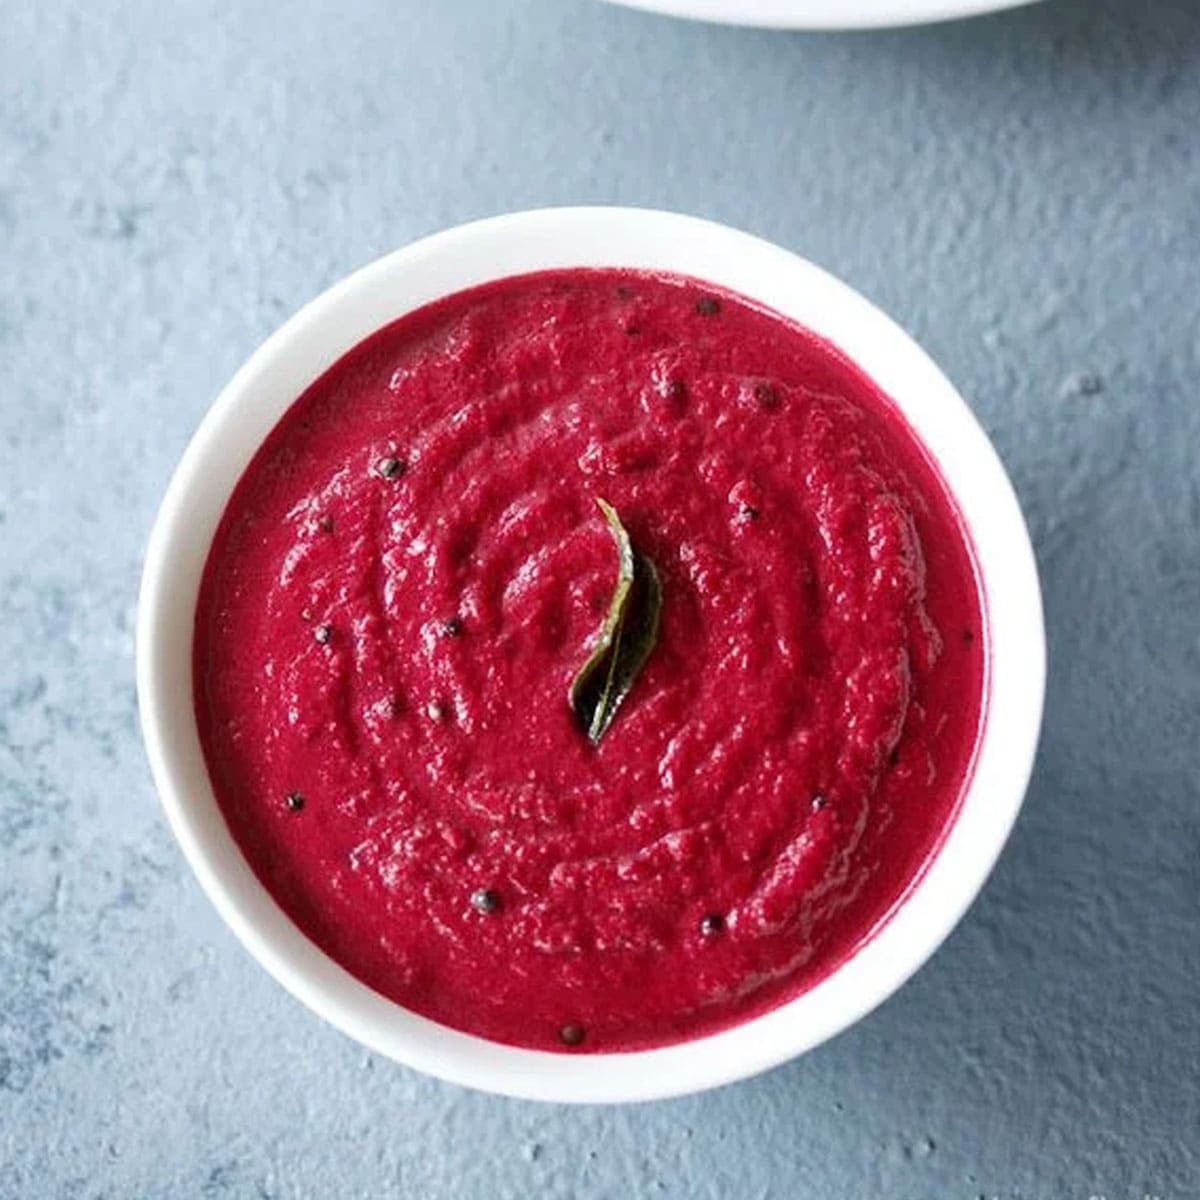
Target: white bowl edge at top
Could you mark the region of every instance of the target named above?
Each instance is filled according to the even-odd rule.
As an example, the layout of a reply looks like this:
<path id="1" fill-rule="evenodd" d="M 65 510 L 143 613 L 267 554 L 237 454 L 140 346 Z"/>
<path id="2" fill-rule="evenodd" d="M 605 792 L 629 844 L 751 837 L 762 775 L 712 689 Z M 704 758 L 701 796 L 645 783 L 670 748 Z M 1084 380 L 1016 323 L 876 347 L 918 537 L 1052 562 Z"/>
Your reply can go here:
<path id="1" fill-rule="evenodd" d="M 1030 4 L 1036 0 L 608 0 L 622 6 L 707 22 L 780 29 L 841 30 L 895 27 L 931 23 L 975 16 Z"/>

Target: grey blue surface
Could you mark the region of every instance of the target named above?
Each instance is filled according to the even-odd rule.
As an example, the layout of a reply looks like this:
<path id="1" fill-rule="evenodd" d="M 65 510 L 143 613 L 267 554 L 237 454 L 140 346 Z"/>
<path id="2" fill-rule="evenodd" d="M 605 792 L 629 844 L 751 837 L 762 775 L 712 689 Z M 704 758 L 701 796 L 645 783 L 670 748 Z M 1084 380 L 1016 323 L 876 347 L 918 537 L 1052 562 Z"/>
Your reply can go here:
<path id="1" fill-rule="evenodd" d="M 0 1198 L 32 1197 L 682 1197 L 978 1200 L 1194 1199 L 1200 1195 L 1200 126 L 1200 7 L 1191 0 L 1059 0 L 958 25 L 861 35 L 777 35 L 690 25 L 579 0 L 354 0 L 304 2 L 5 0 L 0 17 Z M 1051 654 L 1045 739 L 1026 809 L 997 872 L 968 918 L 916 980 L 862 1024 L 800 1061 L 719 1092 L 638 1108 L 572 1109 L 506 1101 L 439 1084 L 371 1055 L 314 1019 L 249 960 L 202 896 L 163 824 L 136 727 L 132 630 L 140 556 L 161 491 L 199 417 L 240 361 L 289 313 L 348 270 L 422 233 L 499 210 L 588 200 L 657 205 L 713 216 L 794 247 L 857 285 L 917 334 L 972 402 L 1016 479 L 1043 571 Z"/>

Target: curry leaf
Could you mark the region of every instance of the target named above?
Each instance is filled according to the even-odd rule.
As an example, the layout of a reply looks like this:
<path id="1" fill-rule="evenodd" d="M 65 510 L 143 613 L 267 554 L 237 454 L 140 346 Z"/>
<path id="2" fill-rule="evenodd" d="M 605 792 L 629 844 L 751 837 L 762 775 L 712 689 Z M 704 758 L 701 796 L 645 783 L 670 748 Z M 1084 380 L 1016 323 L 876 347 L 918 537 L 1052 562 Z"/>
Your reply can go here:
<path id="1" fill-rule="evenodd" d="M 603 737 L 657 642 L 661 603 L 661 585 L 654 564 L 633 546 L 616 510 L 602 498 L 596 500 L 608 524 L 617 550 L 617 577 L 607 613 L 588 658 L 576 674 L 569 691 L 569 702 L 575 717 L 594 745 Z"/>

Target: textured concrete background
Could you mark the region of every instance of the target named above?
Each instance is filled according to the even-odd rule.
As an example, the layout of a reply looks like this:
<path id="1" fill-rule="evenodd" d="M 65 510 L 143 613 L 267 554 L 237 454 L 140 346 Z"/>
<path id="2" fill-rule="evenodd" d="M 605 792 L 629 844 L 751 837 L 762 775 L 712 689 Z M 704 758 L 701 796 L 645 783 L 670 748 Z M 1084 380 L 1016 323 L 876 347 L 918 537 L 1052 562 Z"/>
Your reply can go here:
<path id="1" fill-rule="evenodd" d="M 338 3 L 5 0 L 0 18 L 0 1197 L 818 1197 L 842 1200 L 1065 1200 L 1200 1197 L 1200 750 L 1200 333 L 1200 7 L 1191 0 L 1063 0 L 959 25 L 874 35 L 792 36 L 697 27 L 578 0 L 345 0 Z M 161 489 L 200 415 L 241 360 L 285 316 L 344 272 L 421 233 L 496 210 L 585 200 L 645 203 L 709 214 L 797 248 L 874 296 L 929 347 L 975 405 L 1017 481 L 1042 561 L 1052 653 L 1045 741 L 1026 811 L 996 875 L 968 919 L 917 980 L 854 1031 L 771 1075 L 708 1095 L 640 1108 L 574 1110 L 502 1101 L 441 1085 L 369 1055 L 307 1014 L 248 959 L 199 893 L 161 818 L 136 733 L 132 631 L 139 560 Z"/>

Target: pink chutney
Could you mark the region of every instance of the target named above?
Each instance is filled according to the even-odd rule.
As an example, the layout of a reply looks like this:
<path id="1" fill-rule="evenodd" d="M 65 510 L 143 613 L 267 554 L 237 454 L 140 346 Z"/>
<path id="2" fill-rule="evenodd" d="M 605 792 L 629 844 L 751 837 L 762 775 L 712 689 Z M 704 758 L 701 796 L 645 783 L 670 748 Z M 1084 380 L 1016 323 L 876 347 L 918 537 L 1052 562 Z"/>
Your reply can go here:
<path id="1" fill-rule="evenodd" d="M 958 810 L 980 729 L 986 668 L 981 600 L 968 539 L 945 486 L 896 408 L 863 373 L 815 335 L 738 297 L 686 278 L 613 270 L 568 270 L 505 279 L 440 300 L 378 331 L 337 362 L 294 403 L 258 452 L 232 495 L 210 552 L 195 620 L 196 711 L 209 770 L 224 816 L 249 863 L 286 913 L 324 951 L 376 991 L 439 1022 L 505 1043 L 578 1052 L 650 1047 L 707 1034 L 770 1008 L 813 986 L 872 935 L 921 872 Z M 662 581 L 659 639 L 606 735 L 593 746 L 568 705 L 568 688 L 596 639 L 616 583 L 616 548 L 595 498 L 609 500 Z"/>

